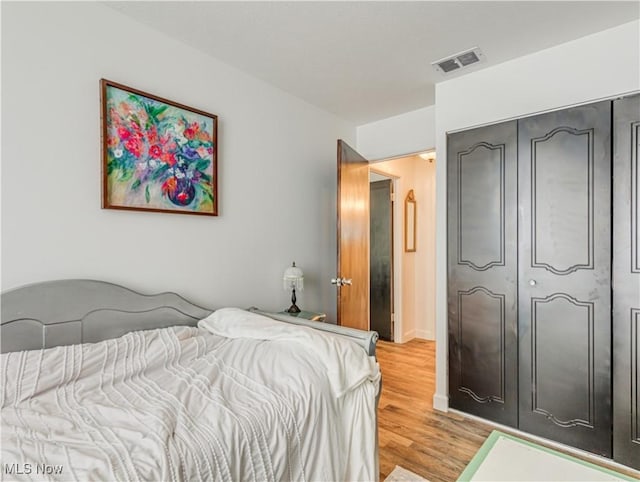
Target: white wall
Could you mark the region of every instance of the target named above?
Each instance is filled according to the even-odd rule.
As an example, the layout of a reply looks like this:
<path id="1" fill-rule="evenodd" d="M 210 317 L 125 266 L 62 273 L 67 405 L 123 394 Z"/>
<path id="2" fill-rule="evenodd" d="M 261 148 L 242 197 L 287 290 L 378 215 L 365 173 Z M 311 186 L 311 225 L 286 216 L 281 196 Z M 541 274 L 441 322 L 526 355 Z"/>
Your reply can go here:
<path id="1" fill-rule="evenodd" d="M 416 312 L 418 316 L 416 324 L 416 337 L 434 341 L 436 332 L 435 325 L 436 274 L 436 251 L 435 247 L 436 235 L 436 167 L 437 160 L 430 162 L 420 159 L 416 165 L 416 179 L 420 180 L 421 191 L 420 196 L 417 200 L 417 220 L 416 265 L 421 268 L 416 270 L 416 286 L 422 287 L 416 299 Z"/>
<path id="2" fill-rule="evenodd" d="M 435 106 L 429 106 L 424 108 L 363 125 L 357 127 L 357 151 L 366 158 L 372 160 L 378 160 L 410 154 L 435 148 Z"/>
<path id="3" fill-rule="evenodd" d="M 394 233 L 402 233 L 394 239 L 394 251 L 400 254 L 401 262 L 399 267 L 395 267 L 395 284 L 401 283 L 401 306 L 396 308 L 396 330 L 394 338 L 397 343 L 403 343 L 413 338 L 435 339 L 435 169 L 435 163 L 430 163 L 417 156 L 410 156 L 371 164 L 371 168 L 396 178 L 396 200 L 394 212 Z M 417 205 L 416 252 L 404 252 L 404 201 L 410 189 L 413 189 Z"/>
<path id="4" fill-rule="evenodd" d="M 640 21 L 635 21 L 564 44 L 438 84 L 436 88 L 436 153 L 438 161 L 436 178 L 437 186 L 437 249 L 436 368 L 436 393 L 434 397 L 434 408 L 446 410 L 448 405 L 447 370 L 446 217 L 446 133 L 451 131 L 585 102 L 640 90 Z"/>
<path id="5" fill-rule="evenodd" d="M 48 3 L 3 3 L 2 12 L 2 289 L 42 280 L 62 278 L 95 278 L 121 283 L 144 292 L 176 291 L 205 306 L 235 305 L 280 309 L 288 307 L 290 294 L 282 290 L 283 270 L 294 260 L 305 271 L 305 290 L 299 294 L 299 305 L 305 309 L 325 311 L 335 320 L 335 288 L 328 284 L 336 269 L 336 138 L 354 142 L 356 127 L 236 70 L 100 4 L 92 2 Z M 219 115 L 219 178 L 220 214 L 217 218 L 100 209 L 100 137 L 99 78 L 103 77 Z"/>

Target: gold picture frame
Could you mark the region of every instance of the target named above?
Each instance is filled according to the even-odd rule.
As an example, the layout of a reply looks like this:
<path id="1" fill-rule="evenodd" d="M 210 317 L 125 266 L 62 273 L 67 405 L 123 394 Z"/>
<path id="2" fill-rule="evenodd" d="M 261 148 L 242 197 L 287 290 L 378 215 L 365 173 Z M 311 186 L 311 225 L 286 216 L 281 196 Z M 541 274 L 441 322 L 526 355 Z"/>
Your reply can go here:
<path id="1" fill-rule="evenodd" d="M 417 209 L 417 205 L 413 189 L 409 191 L 405 199 L 404 220 L 404 252 L 416 252 L 416 231 Z"/>

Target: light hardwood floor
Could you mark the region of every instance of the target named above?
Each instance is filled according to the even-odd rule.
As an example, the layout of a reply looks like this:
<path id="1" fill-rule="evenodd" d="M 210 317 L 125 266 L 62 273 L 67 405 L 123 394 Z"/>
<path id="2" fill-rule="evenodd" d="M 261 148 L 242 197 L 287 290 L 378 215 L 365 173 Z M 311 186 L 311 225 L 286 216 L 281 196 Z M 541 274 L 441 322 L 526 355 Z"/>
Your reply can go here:
<path id="1" fill-rule="evenodd" d="M 378 342 L 376 352 L 383 376 L 382 391 L 378 413 L 380 454 L 380 480 L 383 480 L 397 464 L 433 482 L 448 482 L 455 481 L 492 430 L 492 426 L 451 413 L 447 414 L 433 410 L 432 402 L 435 386 L 435 342 L 415 339 L 402 345 L 382 341 Z M 606 459 L 589 459 L 575 453 L 571 455 L 625 474 L 640 479 L 640 472 L 607 463 Z M 514 435 L 527 439 L 520 432 Z M 511 430 L 501 429 L 507 433 Z"/>
<path id="2" fill-rule="evenodd" d="M 431 482 L 454 482 L 492 430 L 489 426 L 451 414 L 446 414 L 433 410 L 432 402 L 435 386 L 435 342 L 416 339 L 404 344 L 396 344 L 382 341 L 378 342 L 376 353 L 381 368 L 383 380 L 382 391 L 378 412 L 380 453 L 380 480 L 383 480 L 397 464 L 424 477 Z"/>

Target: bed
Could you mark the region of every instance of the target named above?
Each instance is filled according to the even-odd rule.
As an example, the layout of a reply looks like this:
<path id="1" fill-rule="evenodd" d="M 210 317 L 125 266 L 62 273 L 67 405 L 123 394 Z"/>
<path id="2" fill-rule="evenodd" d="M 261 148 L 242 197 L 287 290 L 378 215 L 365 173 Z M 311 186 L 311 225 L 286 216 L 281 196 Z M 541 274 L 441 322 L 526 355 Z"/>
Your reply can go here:
<path id="1" fill-rule="evenodd" d="M 213 310 L 200 307 L 173 293 L 146 296 L 118 285 L 94 280 L 60 280 L 34 284 L 2 293 L 1 345 L 2 471 L 4 480 L 256 480 L 378 480 L 376 408 L 381 376 L 374 356 L 377 334 L 262 312 L 256 309 L 225 308 Z"/>

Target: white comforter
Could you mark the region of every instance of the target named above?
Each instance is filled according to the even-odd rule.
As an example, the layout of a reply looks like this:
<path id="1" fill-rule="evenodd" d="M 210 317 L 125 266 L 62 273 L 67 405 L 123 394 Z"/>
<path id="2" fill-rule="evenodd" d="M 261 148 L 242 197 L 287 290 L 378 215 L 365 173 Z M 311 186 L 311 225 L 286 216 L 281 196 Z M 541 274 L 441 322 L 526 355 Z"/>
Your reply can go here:
<path id="1" fill-rule="evenodd" d="M 237 309 L 219 310 L 199 324 L 200 328 L 179 327 L 134 333 L 103 342 L 2 355 L 0 404 L 2 408 L 2 473 L 4 479 L 109 480 L 256 480 L 313 480 L 332 481 L 377 479 L 374 399 L 378 388 L 378 365 L 355 344 L 308 328 L 288 325 Z"/>

